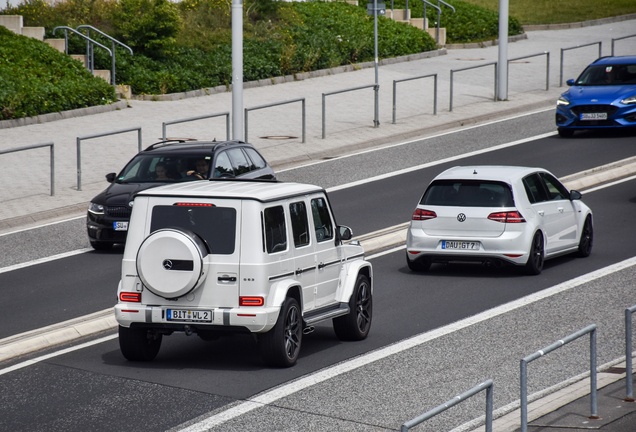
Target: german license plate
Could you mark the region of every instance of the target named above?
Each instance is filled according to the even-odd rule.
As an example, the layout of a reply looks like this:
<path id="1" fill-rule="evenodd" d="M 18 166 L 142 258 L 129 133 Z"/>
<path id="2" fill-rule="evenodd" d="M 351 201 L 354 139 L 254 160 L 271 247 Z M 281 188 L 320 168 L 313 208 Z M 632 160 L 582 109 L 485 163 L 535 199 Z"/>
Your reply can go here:
<path id="1" fill-rule="evenodd" d="M 480 242 L 462 241 L 442 241 L 442 249 L 451 249 L 474 250 L 480 250 Z"/>
<path id="2" fill-rule="evenodd" d="M 580 120 L 607 120 L 607 114 L 608 113 L 605 112 L 601 113 L 581 113 L 580 116 Z"/>
<path id="3" fill-rule="evenodd" d="M 116 231 L 127 231 L 128 229 L 128 222 L 126 221 L 117 221 L 113 222 L 113 229 Z"/>
<path id="4" fill-rule="evenodd" d="M 211 322 L 213 317 L 212 311 L 183 310 L 167 309 L 167 321 L 203 322 Z"/>

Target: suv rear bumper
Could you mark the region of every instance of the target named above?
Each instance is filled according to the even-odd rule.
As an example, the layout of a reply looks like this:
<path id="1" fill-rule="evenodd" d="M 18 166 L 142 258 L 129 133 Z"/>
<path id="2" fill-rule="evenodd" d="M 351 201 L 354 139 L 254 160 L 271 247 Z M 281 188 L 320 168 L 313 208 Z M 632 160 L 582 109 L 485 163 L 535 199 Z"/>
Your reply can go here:
<path id="1" fill-rule="evenodd" d="M 166 306 L 149 306 L 132 303 L 121 303 L 114 306 L 115 318 L 122 327 L 129 327 L 133 324 L 138 325 L 149 324 L 149 327 L 154 327 L 158 324 L 173 327 L 179 332 L 180 326 L 191 325 L 200 328 L 220 329 L 234 327 L 246 328 L 249 332 L 267 332 L 275 325 L 279 315 L 280 307 L 236 308 L 206 308 L 198 307 L 189 309 L 195 311 L 212 311 L 213 316 L 211 322 L 185 321 L 168 321 L 166 311 L 174 308 Z M 178 309 L 182 310 L 187 308 L 179 307 Z"/>

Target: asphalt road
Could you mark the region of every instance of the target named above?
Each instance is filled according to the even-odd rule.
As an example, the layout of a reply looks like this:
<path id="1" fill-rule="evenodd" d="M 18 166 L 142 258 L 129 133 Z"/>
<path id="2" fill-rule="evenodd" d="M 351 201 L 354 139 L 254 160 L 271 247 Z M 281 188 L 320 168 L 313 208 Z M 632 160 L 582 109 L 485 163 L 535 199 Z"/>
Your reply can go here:
<path id="1" fill-rule="evenodd" d="M 374 258 L 375 290 L 374 324 L 368 339 L 358 343 L 339 343 L 329 325 L 321 325 L 305 339 L 297 367 L 281 370 L 263 368 L 252 337 L 223 338 L 210 344 L 181 334 L 166 337 L 157 360 L 149 364 L 132 364 L 123 360 L 115 339 L 58 357 L 0 376 L 1 386 L 12 391 L 0 393 L 0 430 L 166 430 L 203 414 L 313 372 L 423 332 L 430 331 L 633 256 L 635 229 L 629 218 L 636 198 L 633 181 L 585 195 L 583 200 L 593 209 L 595 218 L 595 244 L 592 256 L 584 260 L 566 257 L 547 262 L 544 272 L 538 277 L 525 277 L 513 268 L 493 269 L 469 265 L 433 266 L 427 275 L 410 273 L 404 264 L 404 250 Z M 542 166 L 562 176 L 632 156 L 633 134 L 588 134 L 573 140 L 550 137 L 332 192 L 330 196 L 339 223 L 351 226 L 357 235 L 407 221 L 426 184 L 445 167 L 461 164 L 510 164 Z M 0 338 L 113 306 L 119 273 L 121 248 L 107 253 L 91 252 L 0 274 L 0 285 L 13 306 L 4 310 Z M 461 147 L 473 151 L 552 130 L 552 113 L 548 112 L 439 137 L 281 173 L 281 179 L 310 182 L 322 170 L 322 186 L 329 187 L 462 154 Z M 81 220 L 6 236 L 1 243 L 19 249 L 17 263 L 84 246 L 85 238 Z M 607 293 L 604 305 L 595 299 L 596 310 L 587 312 L 588 297 L 564 297 L 559 303 L 585 312 L 592 319 L 603 321 L 633 294 L 633 287 L 625 284 Z M 547 301 L 535 325 L 543 323 L 548 338 L 573 317 L 554 312 Z M 539 388 L 553 384 L 585 369 L 585 359 L 576 358 L 574 370 L 559 370 L 557 374 L 544 372 L 533 385 Z M 484 356 L 460 375 L 482 374 L 485 369 L 502 366 Z M 443 401 L 443 390 L 459 384 L 441 380 L 425 399 Z M 447 359 L 443 365 L 437 357 L 436 372 L 443 376 L 463 368 Z M 395 428 L 395 419 L 387 414 L 386 418 L 369 420 L 373 427 Z M 49 237 L 52 230 L 67 232 L 65 246 L 61 248 Z M 499 404 L 514 400 L 513 385 L 506 382 Z M 605 347 L 614 346 L 620 334 L 614 330 L 598 344 Z M 605 349 L 602 361 L 614 359 L 616 349 Z M 452 421 L 466 421 L 473 418 L 469 409 Z M 543 336 L 532 335 L 540 348 Z M 517 349 L 498 345 L 495 350 Z M 496 329 L 506 336 L 504 327 Z"/>

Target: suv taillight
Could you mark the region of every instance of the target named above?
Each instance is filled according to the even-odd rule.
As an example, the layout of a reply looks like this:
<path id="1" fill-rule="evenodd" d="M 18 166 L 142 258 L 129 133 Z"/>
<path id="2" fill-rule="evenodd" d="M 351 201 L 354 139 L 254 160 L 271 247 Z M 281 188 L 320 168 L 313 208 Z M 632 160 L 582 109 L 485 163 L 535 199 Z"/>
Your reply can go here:
<path id="1" fill-rule="evenodd" d="M 262 306 L 264 305 L 264 301 L 263 297 L 239 297 L 239 306 Z"/>
<path id="2" fill-rule="evenodd" d="M 512 211 L 510 212 L 503 212 L 491 213 L 488 217 L 488 219 L 499 222 L 504 223 L 522 223 L 526 222 L 522 215 L 517 211 Z"/>
<path id="3" fill-rule="evenodd" d="M 437 217 L 436 212 L 427 210 L 419 209 L 420 208 L 416 209 L 414 213 L 413 212 L 412 220 L 425 220 L 432 219 Z"/>
<path id="4" fill-rule="evenodd" d="M 119 296 L 120 301 L 125 302 L 141 302 L 141 293 L 135 292 L 121 292 Z"/>

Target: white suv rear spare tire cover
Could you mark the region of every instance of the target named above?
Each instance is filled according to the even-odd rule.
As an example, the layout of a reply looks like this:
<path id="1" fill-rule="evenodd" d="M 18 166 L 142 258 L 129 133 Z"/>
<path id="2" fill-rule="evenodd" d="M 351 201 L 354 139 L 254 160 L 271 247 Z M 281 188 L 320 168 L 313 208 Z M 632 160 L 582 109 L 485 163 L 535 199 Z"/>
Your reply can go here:
<path id="1" fill-rule="evenodd" d="M 145 239 L 138 250 L 136 262 L 138 274 L 143 283 L 150 291 L 159 296 L 170 299 L 180 297 L 187 294 L 201 284 L 205 278 L 202 259 L 208 253 L 204 243 L 196 234 L 174 229 L 163 229 L 154 232 Z"/>

